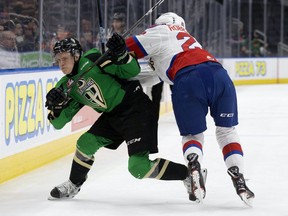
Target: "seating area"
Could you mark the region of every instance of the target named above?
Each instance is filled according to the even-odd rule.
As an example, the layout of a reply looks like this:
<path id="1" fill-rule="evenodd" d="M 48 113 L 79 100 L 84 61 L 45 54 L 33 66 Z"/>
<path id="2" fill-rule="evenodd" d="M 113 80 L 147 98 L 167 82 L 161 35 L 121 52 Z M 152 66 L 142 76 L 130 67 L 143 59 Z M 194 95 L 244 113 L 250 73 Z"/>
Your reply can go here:
<path id="1" fill-rule="evenodd" d="M 197 38 L 203 47 L 219 58 L 234 57 L 280 57 L 287 56 L 288 36 L 288 0 L 207 0 L 203 1 L 193 0 L 189 1 L 181 0 L 170 0 L 164 2 L 131 33 L 139 33 L 148 26 L 152 25 L 159 14 L 169 11 L 177 13 L 185 19 L 187 31 Z M 7 61 L 0 65 L 0 69 L 53 66 L 53 61 L 51 57 L 51 48 L 56 41 L 72 35 L 79 39 L 85 50 L 95 47 L 99 47 L 99 21 L 97 5 L 95 1 L 91 0 L 82 1 L 76 0 L 47 0 L 43 1 L 37 0 L 6 0 L 0 2 L 0 56 L 4 56 Z M 154 0 L 147 1 L 139 0 L 132 1 L 128 0 L 107 0 L 100 3 L 106 36 L 109 37 L 113 31 L 112 21 L 115 13 L 124 14 L 123 30 L 128 29 L 158 1 Z M 10 39 L 10 48 L 4 41 Z"/>

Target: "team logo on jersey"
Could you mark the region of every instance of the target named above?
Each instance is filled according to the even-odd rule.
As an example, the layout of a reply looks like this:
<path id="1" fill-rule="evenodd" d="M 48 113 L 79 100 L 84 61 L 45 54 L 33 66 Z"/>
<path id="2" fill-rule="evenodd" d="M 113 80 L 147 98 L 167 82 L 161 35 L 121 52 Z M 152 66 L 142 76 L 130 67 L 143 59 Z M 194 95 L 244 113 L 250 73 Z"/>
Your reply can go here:
<path id="1" fill-rule="evenodd" d="M 85 97 L 90 104 L 93 108 L 98 108 L 100 107 L 106 109 L 107 107 L 107 105 L 102 93 L 101 89 L 97 83 L 91 78 L 88 78 L 88 80 L 80 79 L 78 82 L 78 92 Z"/>

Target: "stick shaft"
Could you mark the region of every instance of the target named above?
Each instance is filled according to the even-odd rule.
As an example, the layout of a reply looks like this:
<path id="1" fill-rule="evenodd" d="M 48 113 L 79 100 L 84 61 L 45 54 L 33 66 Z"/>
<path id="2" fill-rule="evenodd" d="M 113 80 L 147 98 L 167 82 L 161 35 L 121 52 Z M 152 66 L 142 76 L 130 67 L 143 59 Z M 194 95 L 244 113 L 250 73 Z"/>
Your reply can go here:
<path id="1" fill-rule="evenodd" d="M 101 45 L 101 50 L 103 54 L 105 51 L 105 29 L 103 25 L 103 22 L 101 10 L 100 0 L 97 0 L 97 8 L 98 12 L 99 28 L 99 41 Z"/>
<path id="2" fill-rule="evenodd" d="M 145 13 L 147 14 L 145 14 L 125 32 L 125 33 L 121 36 L 125 38 L 126 37 L 140 24 L 143 20 L 155 10 L 158 6 L 164 2 L 164 0 L 159 0 L 154 6 L 150 8 L 150 10 Z"/>

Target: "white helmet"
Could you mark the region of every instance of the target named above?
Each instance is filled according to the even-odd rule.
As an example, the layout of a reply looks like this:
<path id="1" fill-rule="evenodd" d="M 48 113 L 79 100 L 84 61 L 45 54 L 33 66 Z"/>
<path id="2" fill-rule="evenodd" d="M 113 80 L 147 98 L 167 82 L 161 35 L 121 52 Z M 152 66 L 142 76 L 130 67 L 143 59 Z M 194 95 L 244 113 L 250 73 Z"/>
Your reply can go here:
<path id="1" fill-rule="evenodd" d="M 179 25 L 185 28 L 186 28 L 184 19 L 176 14 L 172 12 L 168 12 L 166 13 L 165 13 L 161 15 L 155 20 L 155 24 L 160 24 L 175 25 Z"/>

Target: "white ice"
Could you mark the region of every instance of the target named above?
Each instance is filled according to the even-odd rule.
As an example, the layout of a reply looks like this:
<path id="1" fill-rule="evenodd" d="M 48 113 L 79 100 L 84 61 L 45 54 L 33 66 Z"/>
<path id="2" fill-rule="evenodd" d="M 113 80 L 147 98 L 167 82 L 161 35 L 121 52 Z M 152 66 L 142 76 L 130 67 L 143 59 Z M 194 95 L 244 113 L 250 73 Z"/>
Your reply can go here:
<path id="1" fill-rule="evenodd" d="M 273 85 L 237 86 L 239 117 L 240 123 L 237 127 L 245 157 L 245 176 L 248 180 L 247 185 L 254 191 L 256 196 L 253 208 L 246 207 L 236 194 L 222 158 L 222 154 L 216 142 L 214 133 L 215 127 L 210 116 L 207 117 L 208 129 L 205 133 L 205 140 L 203 166 L 208 169 L 207 187 L 207 195 L 202 205 L 192 204 L 189 200 L 182 182 L 168 182 L 149 179 L 140 180 L 132 178 L 127 169 L 127 153 L 125 144 L 116 151 L 102 149 L 96 155 L 95 162 L 88 179 L 77 196 L 73 200 L 59 201 L 48 201 L 47 198 L 52 188 L 68 179 L 72 157 L 72 154 L 38 169 L 4 183 L 0 185 L 0 216 L 7 216 L 77 216 L 81 215 L 110 216 L 140 216 L 144 215 L 155 216 L 180 216 L 184 215 L 195 216 L 211 215 L 216 216 L 248 216 L 252 215 L 261 216 L 288 216 L 288 185 L 287 181 L 288 173 L 288 84 L 283 84 Z M 159 124 L 159 154 L 151 155 L 152 159 L 160 156 L 180 163 L 184 163 L 181 151 L 181 140 L 172 112 L 161 116 Z"/>

